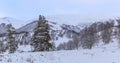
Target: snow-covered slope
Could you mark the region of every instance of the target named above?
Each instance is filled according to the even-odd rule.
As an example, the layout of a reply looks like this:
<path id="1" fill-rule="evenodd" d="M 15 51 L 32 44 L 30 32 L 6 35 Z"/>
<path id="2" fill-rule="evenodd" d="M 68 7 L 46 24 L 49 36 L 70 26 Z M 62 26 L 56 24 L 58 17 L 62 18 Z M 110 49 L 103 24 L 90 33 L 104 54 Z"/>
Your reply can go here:
<path id="1" fill-rule="evenodd" d="M 120 55 L 119 53 L 120 51 L 118 47 L 118 44 L 115 39 L 114 42 L 110 43 L 111 44 L 96 47 L 90 50 L 86 49 L 76 50 L 69 50 L 59 51 L 43 52 L 27 52 L 19 53 L 17 52 L 13 54 L 0 54 L 0 62 L 3 63 L 119 63 L 120 61 Z"/>

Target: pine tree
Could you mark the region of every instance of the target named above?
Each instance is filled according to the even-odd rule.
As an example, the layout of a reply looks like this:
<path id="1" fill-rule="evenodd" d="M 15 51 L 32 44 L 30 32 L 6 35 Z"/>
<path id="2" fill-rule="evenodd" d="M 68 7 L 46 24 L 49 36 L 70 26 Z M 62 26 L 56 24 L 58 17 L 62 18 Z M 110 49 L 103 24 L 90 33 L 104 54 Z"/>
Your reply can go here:
<path id="1" fill-rule="evenodd" d="M 13 25 L 9 24 L 7 25 L 8 29 L 7 32 L 8 30 L 7 37 L 7 43 L 8 41 L 7 47 L 9 51 L 9 53 L 14 53 L 18 47 L 18 43 L 15 41 L 15 37 L 13 35 L 15 31 L 15 28 L 11 26 Z"/>
<path id="2" fill-rule="evenodd" d="M 5 48 L 3 43 L 0 38 L 0 53 L 5 52 Z"/>
<path id="3" fill-rule="evenodd" d="M 51 47 L 52 49 L 52 46 L 50 42 L 49 42 L 51 38 L 50 39 L 49 30 L 48 22 L 49 21 L 45 20 L 45 17 L 40 15 L 39 18 L 38 24 L 36 28 L 35 29 L 33 37 L 33 43 L 34 51 L 49 51 L 50 49 Z"/>

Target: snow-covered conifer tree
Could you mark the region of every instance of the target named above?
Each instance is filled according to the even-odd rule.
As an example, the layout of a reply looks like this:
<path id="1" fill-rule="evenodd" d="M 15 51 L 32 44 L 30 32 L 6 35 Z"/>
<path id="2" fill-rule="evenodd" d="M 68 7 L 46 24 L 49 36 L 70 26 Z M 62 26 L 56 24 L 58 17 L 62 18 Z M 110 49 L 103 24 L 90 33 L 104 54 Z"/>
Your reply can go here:
<path id="1" fill-rule="evenodd" d="M 15 30 L 14 26 L 13 28 L 11 24 L 8 24 L 7 26 L 8 30 L 6 31 L 8 31 L 7 36 L 7 43 L 8 41 L 7 47 L 9 51 L 9 53 L 14 53 L 18 47 L 18 44 L 15 40 L 15 38 L 13 34 L 14 34 Z"/>
<path id="2" fill-rule="evenodd" d="M 52 46 L 50 42 L 49 42 L 51 38 L 50 39 L 49 30 L 48 22 L 49 21 L 45 20 L 45 17 L 40 15 L 39 18 L 38 24 L 36 28 L 35 29 L 33 37 L 33 43 L 34 51 L 49 51 L 50 49 L 51 47 L 52 49 Z"/>

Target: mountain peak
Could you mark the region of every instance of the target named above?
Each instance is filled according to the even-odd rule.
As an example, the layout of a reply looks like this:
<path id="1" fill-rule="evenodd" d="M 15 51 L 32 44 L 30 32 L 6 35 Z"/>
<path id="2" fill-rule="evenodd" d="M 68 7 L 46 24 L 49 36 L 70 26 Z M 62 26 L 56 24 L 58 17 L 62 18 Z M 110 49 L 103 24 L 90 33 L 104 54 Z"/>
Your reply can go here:
<path id="1" fill-rule="evenodd" d="M 8 17 L 3 17 L 1 18 L 0 19 L 0 24 L 4 23 L 7 24 L 12 24 L 14 26 L 12 27 L 18 28 L 22 26 L 22 21 L 20 20 L 14 19 L 16 18 Z"/>

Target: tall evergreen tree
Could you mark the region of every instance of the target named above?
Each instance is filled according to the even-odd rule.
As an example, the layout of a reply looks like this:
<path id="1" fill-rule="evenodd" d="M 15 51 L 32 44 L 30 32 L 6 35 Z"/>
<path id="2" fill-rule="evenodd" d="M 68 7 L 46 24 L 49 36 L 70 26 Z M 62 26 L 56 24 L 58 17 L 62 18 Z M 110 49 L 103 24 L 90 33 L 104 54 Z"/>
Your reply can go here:
<path id="1" fill-rule="evenodd" d="M 5 49 L 3 41 L 1 40 L 1 36 L 0 39 L 0 53 L 5 52 Z"/>
<path id="2" fill-rule="evenodd" d="M 38 24 L 36 28 L 35 29 L 33 37 L 33 41 L 34 51 L 49 51 L 50 49 L 51 47 L 52 49 L 52 46 L 50 42 L 49 42 L 51 38 L 50 39 L 49 30 L 48 22 L 49 21 L 45 20 L 45 17 L 40 15 L 39 18 Z"/>
<path id="3" fill-rule="evenodd" d="M 15 40 L 15 38 L 13 34 L 14 34 L 15 30 L 14 26 L 13 28 L 11 24 L 9 24 L 7 25 L 8 29 L 7 32 L 8 30 L 7 37 L 7 43 L 8 41 L 7 47 L 9 51 L 9 53 L 14 53 L 18 47 L 18 44 Z"/>

